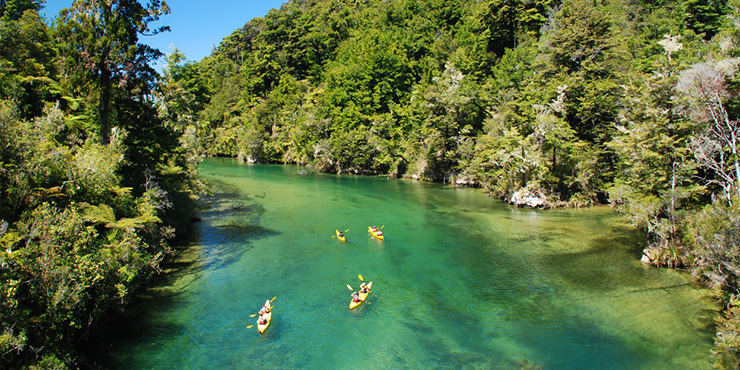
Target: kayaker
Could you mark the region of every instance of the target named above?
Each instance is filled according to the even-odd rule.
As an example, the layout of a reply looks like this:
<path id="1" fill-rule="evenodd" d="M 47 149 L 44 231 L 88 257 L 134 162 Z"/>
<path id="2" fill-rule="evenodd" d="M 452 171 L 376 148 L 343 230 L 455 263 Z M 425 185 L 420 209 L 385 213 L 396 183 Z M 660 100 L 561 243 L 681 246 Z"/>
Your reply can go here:
<path id="1" fill-rule="evenodd" d="M 360 287 L 360 293 L 370 293 L 370 291 L 367 287 L 366 283 L 364 282 L 363 282 Z"/>
<path id="2" fill-rule="evenodd" d="M 350 295 L 353 297 L 353 301 L 355 302 L 359 302 L 362 300 L 359 297 L 358 293 L 356 292 L 354 292 Z"/>
<path id="3" fill-rule="evenodd" d="M 258 322 L 259 325 L 264 325 L 268 323 L 267 317 L 263 316 L 260 316 Z"/>
<path id="4" fill-rule="evenodd" d="M 260 315 L 263 315 L 270 312 L 270 300 L 266 300 L 265 304 L 262 307 L 259 312 Z"/>
<path id="5" fill-rule="evenodd" d="M 339 232 L 338 235 L 340 238 L 343 237 L 344 237 L 344 233 L 343 232 Z"/>

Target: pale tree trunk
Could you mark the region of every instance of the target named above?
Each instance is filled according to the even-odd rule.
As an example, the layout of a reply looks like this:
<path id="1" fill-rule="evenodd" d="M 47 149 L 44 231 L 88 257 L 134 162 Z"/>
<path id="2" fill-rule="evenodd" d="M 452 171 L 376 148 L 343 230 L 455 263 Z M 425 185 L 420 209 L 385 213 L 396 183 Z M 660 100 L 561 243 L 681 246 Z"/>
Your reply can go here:
<path id="1" fill-rule="evenodd" d="M 671 233 L 670 238 L 672 239 L 675 234 L 676 236 L 676 224 L 675 220 L 676 200 L 676 170 L 677 164 L 675 158 L 673 158 L 672 163 L 671 188 L 671 202 L 669 216 L 670 217 Z"/>

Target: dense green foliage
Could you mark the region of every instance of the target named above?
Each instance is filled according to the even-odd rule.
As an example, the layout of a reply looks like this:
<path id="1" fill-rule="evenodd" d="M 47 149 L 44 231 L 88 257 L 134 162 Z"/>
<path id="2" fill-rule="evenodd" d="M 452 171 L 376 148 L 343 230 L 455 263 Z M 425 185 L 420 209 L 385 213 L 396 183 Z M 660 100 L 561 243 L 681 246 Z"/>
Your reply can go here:
<path id="1" fill-rule="evenodd" d="M 148 31 L 147 24 L 168 11 L 165 3 L 153 0 L 145 7 L 134 1 L 76 1 L 74 7 L 63 12 L 52 28 L 38 14 L 42 1 L 0 1 L 0 304 L 0 368 L 58 369 L 75 368 L 82 363 L 74 350 L 81 339 L 89 338 L 105 313 L 122 309 L 139 286 L 159 270 L 159 264 L 170 252 L 169 244 L 178 229 L 184 230 L 191 215 L 193 190 L 197 188 L 197 147 L 187 140 L 186 126 L 159 112 L 153 90 L 158 74 L 148 65 L 160 52 L 138 43 L 138 35 Z"/>
<path id="2" fill-rule="evenodd" d="M 737 257 L 740 191 L 740 159 L 737 154 L 740 23 L 738 1 L 694 0 L 535 0 L 456 0 L 340 1 L 292 0 L 263 18 L 253 19 L 226 38 L 212 55 L 198 62 L 185 62 L 182 54 L 170 64 L 168 83 L 162 88 L 178 92 L 172 101 L 170 114 L 187 118 L 194 140 L 208 155 L 235 156 L 249 161 L 299 163 L 333 173 L 378 174 L 476 185 L 508 200 L 518 194 L 535 194 L 551 205 L 586 205 L 609 202 L 648 235 L 644 258 L 655 264 L 687 268 L 716 289 L 723 304 L 730 308 L 720 323 L 717 344 L 717 367 L 733 368 L 738 363 L 737 310 L 740 263 Z"/>
<path id="3" fill-rule="evenodd" d="M 212 55 L 197 63 L 178 60 L 169 69 L 171 80 L 192 103 L 178 109 L 190 116 L 206 154 L 236 156 L 250 161 L 301 163 L 328 172 L 378 174 L 477 184 L 504 198 L 522 189 L 544 193 L 553 203 L 589 204 L 605 200 L 608 190 L 618 179 L 621 159 L 612 143 L 637 93 L 649 100 L 655 73 L 672 73 L 656 93 L 666 95 L 654 104 L 670 104 L 679 71 L 720 49 L 712 37 L 733 26 L 721 26 L 732 8 L 716 2 L 665 1 L 655 5 L 651 2 L 537 1 L 430 1 L 354 2 L 292 1 L 262 18 L 254 19 L 226 38 Z M 679 40 L 680 49 L 669 53 L 661 44 L 667 40 Z"/>

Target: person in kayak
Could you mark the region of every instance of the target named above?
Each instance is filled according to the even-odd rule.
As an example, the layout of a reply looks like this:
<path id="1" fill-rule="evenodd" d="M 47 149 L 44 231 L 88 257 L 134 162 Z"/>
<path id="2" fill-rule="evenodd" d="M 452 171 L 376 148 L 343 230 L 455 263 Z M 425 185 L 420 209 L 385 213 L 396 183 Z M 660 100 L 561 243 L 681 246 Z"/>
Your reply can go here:
<path id="1" fill-rule="evenodd" d="M 363 301 L 359 298 L 359 294 L 357 292 L 353 292 L 351 295 L 353 298 L 353 302 L 358 302 Z"/>
<path id="2" fill-rule="evenodd" d="M 377 228 L 378 227 L 374 225 L 373 227 L 372 225 L 372 232 L 378 236 L 382 236 L 382 231 Z"/>
<path id="3" fill-rule="evenodd" d="M 270 300 L 266 300 L 265 304 L 262 307 L 259 312 L 260 316 L 261 316 L 270 312 Z"/>
<path id="4" fill-rule="evenodd" d="M 364 282 L 362 282 L 359 293 L 365 293 L 369 294 L 371 292 L 368 288 L 366 283 Z"/>
<path id="5" fill-rule="evenodd" d="M 344 237 L 344 233 L 342 232 L 338 232 L 338 237 L 340 238 Z"/>

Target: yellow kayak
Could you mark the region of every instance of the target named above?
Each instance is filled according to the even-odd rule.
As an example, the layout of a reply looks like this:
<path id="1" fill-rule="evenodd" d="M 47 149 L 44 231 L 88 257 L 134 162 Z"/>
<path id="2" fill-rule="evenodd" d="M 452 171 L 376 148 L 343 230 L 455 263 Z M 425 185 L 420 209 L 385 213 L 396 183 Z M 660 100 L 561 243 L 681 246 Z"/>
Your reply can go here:
<path id="1" fill-rule="evenodd" d="M 344 235 L 343 236 L 343 232 L 341 235 L 339 231 L 335 229 L 336 231 L 336 235 L 337 239 L 338 239 L 343 242 L 345 242 L 346 239 Z"/>
<path id="2" fill-rule="evenodd" d="M 381 240 L 384 240 L 384 236 L 382 235 L 382 231 L 378 230 L 377 231 L 373 231 L 372 227 L 368 227 L 368 231 L 375 237 Z"/>
<path id="3" fill-rule="evenodd" d="M 258 322 L 257 327 L 261 335 L 267 329 L 271 322 L 272 311 L 270 310 L 269 312 L 261 316 L 260 315 L 260 320 Z M 266 318 L 267 322 L 265 324 L 261 324 L 262 318 Z"/>
<path id="4" fill-rule="evenodd" d="M 355 302 L 354 299 L 351 300 L 349 305 L 349 309 L 351 310 L 358 306 L 365 301 L 369 293 L 359 293 L 359 301 Z M 372 287 L 372 282 L 370 282 L 366 285 L 369 291 Z"/>

